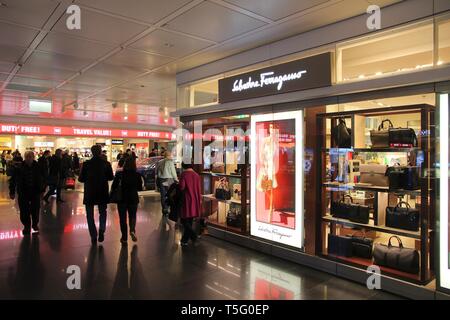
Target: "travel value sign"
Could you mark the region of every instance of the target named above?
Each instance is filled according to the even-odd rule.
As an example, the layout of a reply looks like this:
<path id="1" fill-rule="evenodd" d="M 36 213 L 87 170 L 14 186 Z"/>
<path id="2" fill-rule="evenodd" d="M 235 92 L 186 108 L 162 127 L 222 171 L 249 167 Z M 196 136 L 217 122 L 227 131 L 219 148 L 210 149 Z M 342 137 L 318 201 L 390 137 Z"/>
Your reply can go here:
<path id="1" fill-rule="evenodd" d="M 284 93 L 304 90 L 322 87 L 331 86 L 332 82 L 331 65 L 331 53 L 326 53 L 278 65 L 219 80 L 219 102 L 222 103 Z"/>

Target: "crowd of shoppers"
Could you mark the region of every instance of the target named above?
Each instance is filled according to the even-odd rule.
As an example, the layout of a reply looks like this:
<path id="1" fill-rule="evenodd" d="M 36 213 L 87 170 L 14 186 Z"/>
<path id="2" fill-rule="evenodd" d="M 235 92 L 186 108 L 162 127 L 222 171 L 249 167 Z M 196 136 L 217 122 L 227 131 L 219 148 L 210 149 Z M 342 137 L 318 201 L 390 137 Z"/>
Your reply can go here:
<path id="1" fill-rule="evenodd" d="M 106 232 L 107 210 L 109 203 L 116 203 L 119 216 L 121 236 L 120 242 L 125 245 L 130 237 L 133 242 L 137 242 L 136 225 L 136 219 L 139 201 L 139 196 L 138 192 L 143 190 L 143 177 L 137 172 L 136 157 L 133 151 L 129 149 L 124 152 L 120 152 L 118 158 L 118 167 L 115 176 L 111 165 L 99 145 L 95 145 L 91 147 L 92 158 L 81 164 L 77 153 L 71 155 L 58 148 L 52 156 L 50 151 L 44 151 L 36 162 L 34 151 L 26 151 L 23 159 L 20 152 L 2 152 L 1 157 L 1 163 L 3 167 L 10 167 L 9 173 L 10 177 L 9 183 L 10 199 L 17 199 L 20 212 L 20 219 L 24 227 L 23 232 L 24 237 L 39 230 L 39 214 L 42 200 L 48 203 L 50 196 L 56 194 L 56 202 L 64 202 L 60 194 L 65 180 L 72 173 L 79 173 L 78 181 L 84 184 L 84 191 L 83 204 L 85 205 L 87 222 L 92 244 L 104 241 Z M 195 242 L 198 237 L 193 225 L 195 219 L 201 217 L 201 182 L 200 177 L 193 169 L 192 165 L 183 164 L 183 171 L 179 178 L 170 152 L 165 151 L 156 168 L 157 185 L 161 195 L 161 206 L 163 215 L 167 216 L 170 211 L 167 190 L 174 190 L 177 195 L 177 208 L 171 214 L 171 220 L 179 218 L 184 229 L 181 241 L 182 246 L 188 245 L 189 241 Z M 99 218 L 99 229 L 97 230 L 94 215 L 94 207 L 98 206 Z M 112 180 L 111 191 L 108 185 Z"/>

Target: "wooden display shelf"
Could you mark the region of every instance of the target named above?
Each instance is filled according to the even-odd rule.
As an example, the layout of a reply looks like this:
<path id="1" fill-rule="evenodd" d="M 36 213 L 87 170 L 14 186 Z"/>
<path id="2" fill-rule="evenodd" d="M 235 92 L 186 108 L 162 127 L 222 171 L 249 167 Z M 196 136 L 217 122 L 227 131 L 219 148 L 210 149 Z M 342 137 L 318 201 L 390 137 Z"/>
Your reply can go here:
<path id="1" fill-rule="evenodd" d="M 324 148 L 323 151 L 328 152 L 336 150 L 340 151 L 344 151 L 358 153 L 369 153 L 371 152 L 376 153 L 405 153 L 423 151 L 425 150 L 417 147 L 411 147 L 409 148 Z"/>
<path id="2" fill-rule="evenodd" d="M 223 230 L 232 231 L 235 233 L 243 234 L 246 233 L 242 231 L 241 228 L 240 228 L 229 226 L 228 225 L 213 221 L 209 220 L 208 219 L 208 224 Z"/>
<path id="3" fill-rule="evenodd" d="M 241 205 L 241 200 L 237 200 L 232 198 L 233 199 L 228 200 L 218 199 L 213 195 L 215 194 L 209 194 L 205 195 L 202 195 L 202 197 L 208 200 L 212 201 L 225 202 L 223 203 L 232 204 L 230 203 Z M 249 201 L 247 201 L 247 204 L 249 204 Z"/>
<path id="4" fill-rule="evenodd" d="M 333 191 L 358 190 L 363 191 L 379 192 L 403 194 L 414 195 L 418 196 L 421 195 L 421 190 L 411 190 L 397 189 L 393 190 L 388 187 L 369 186 L 353 184 L 348 184 L 329 182 L 327 182 L 322 185 L 327 188 L 335 189 L 337 190 L 330 190 Z"/>
<path id="5" fill-rule="evenodd" d="M 375 231 L 387 233 L 395 235 L 407 237 L 416 239 L 421 241 L 421 235 L 420 231 L 414 232 L 416 231 L 411 231 L 394 228 L 383 226 L 379 226 L 371 224 L 364 224 L 352 222 L 348 219 L 336 218 L 328 215 L 321 218 L 326 222 L 336 223 L 337 224 L 348 227 L 355 227 L 362 228 Z"/>
<path id="6" fill-rule="evenodd" d="M 424 284 L 429 283 L 432 279 L 432 277 L 428 276 L 428 280 L 421 280 L 420 273 L 416 274 L 412 274 L 395 269 L 383 266 L 379 266 L 382 275 L 392 276 L 398 278 L 409 281 L 419 284 Z M 373 259 L 367 259 L 356 257 L 348 257 L 326 254 L 325 257 L 340 262 L 364 269 L 365 271 L 369 266 L 374 265 Z"/>
<path id="7" fill-rule="evenodd" d="M 240 175 L 236 174 L 232 174 L 216 173 L 204 171 L 204 172 L 201 173 L 202 175 L 206 175 L 222 177 L 233 178 L 240 179 L 243 177 Z M 247 177 L 249 177 L 248 175 Z"/>

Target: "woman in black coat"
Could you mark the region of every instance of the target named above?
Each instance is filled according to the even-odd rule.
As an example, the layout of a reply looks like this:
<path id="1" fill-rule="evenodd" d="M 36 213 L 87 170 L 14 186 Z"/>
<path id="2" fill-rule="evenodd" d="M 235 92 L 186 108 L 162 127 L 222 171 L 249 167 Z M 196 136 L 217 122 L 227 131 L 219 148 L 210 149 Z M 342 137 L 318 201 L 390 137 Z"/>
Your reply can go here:
<path id="1" fill-rule="evenodd" d="M 113 193 L 119 188 L 121 188 L 120 197 L 117 202 L 120 221 L 120 225 L 122 236 L 120 240 L 122 244 L 126 244 L 128 239 L 127 212 L 130 228 L 130 235 L 132 240 L 135 242 L 137 241 L 135 226 L 136 228 L 136 219 L 139 200 L 138 191 L 143 191 L 143 183 L 141 175 L 136 170 L 136 159 L 133 157 L 127 157 L 123 166 L 123 170 L 116 173 L 111 189 Z"/>

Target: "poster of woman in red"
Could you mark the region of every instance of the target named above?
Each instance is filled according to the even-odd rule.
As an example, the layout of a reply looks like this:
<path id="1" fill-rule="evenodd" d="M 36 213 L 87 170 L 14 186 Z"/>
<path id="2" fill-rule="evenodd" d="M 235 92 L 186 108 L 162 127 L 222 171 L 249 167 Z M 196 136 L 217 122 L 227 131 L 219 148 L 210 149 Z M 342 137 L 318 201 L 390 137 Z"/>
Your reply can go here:
<path id="1" fill-rule="evenodd" d="M 303 161 L 304 157 L 303 136 L 303 111 L 287 112 L 252 116 L 251 125 L 250 153 L 251 157 L 251 234 L 258 237 L 300 248 L 303 244 Z"/>

